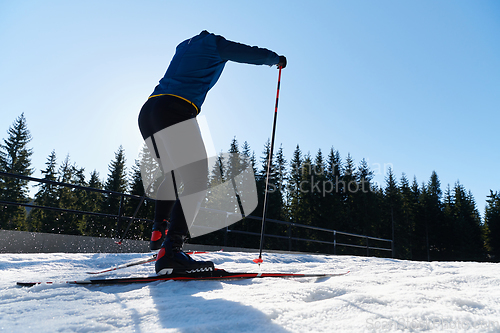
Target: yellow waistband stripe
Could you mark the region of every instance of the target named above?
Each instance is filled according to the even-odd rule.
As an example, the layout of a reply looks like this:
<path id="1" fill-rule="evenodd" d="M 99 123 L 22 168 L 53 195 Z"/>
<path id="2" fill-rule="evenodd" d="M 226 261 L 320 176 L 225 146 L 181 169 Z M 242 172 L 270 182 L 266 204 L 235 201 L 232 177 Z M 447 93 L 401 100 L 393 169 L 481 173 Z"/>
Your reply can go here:
<path id="1" fill-rule="evenodd" d="M 153 95 L 148 98 L 148 99 L 161 96 L 173 96 L 181 99 L 191 104 L 196 109 L 197 113 L 199 113 L 199 109 L 198 108 L 194 103 L 187 99 L 183 97 L 177 95 L 171 94 L 160 94 L 156 95 Z"/>

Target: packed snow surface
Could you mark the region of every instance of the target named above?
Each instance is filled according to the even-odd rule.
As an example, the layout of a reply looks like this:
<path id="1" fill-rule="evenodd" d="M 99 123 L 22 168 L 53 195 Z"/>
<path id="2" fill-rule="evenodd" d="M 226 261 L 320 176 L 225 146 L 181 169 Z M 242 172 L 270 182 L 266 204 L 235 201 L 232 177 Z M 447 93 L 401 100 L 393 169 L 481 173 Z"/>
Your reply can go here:
<path id="1" fill-rule="evenodd" d="M 260 270 L 266 272 L 312 273 L 351 272 L 343 276 L 319 279 L 311 278 L 290 279 L 270 278 L 223 281 L 172 281 L 108 286 L 100 285 L 41 284 L 30 288 L 16 286 L 17 281 L 63 281 L 96 278 L 85 273 L 145 258 L 151 254 L 0 254 L 0 330 L 8 332 L 202 332 L 384 332 L 391 331 L 500 332 L 500 268 L 498 264 L 466 262 L 417 262 L 365 257 L 285 254 L 264 254 Z M 238 253 L 216 252 L 196 255 L 199 259 L 214 261 L 216 265 L 229 271 L 258 272 L 260 267 L 252 262 L 258 255 L 254 253 Z M 146 264 L 103 274 L 102 277 L 148 276 L 153 274 L 153 264 Z"/>

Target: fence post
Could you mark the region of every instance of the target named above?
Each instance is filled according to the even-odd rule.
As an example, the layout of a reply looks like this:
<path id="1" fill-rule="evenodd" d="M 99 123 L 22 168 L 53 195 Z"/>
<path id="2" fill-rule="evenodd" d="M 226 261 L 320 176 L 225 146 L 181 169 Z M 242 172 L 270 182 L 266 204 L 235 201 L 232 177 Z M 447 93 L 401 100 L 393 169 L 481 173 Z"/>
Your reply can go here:
<path id="1" fill-rule="evenodd" d="M 366 241 L 367 256 L 368 258 L 369 256 L 369 241 L 368 237 L 365 237 Z"/>
<path id="2" fill-rule="evenodd" d="M 335 230 L 333 231 L 334 237 L 334 255 L 336 255 L 336 232 Z"/>

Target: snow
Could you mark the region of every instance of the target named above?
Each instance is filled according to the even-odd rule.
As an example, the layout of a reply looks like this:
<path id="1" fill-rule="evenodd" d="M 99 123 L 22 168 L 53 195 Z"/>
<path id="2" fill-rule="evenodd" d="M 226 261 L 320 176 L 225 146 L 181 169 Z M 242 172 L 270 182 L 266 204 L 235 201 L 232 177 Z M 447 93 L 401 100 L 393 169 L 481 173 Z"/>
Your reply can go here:
<path id="1" fill-rule="evenodd" d="M 42 284 L 29 288 L 15 286 L 17 281 L 63 281 L 96 278 L 85 273 L 144 258 L 150 254 L 0 254 L 0 330 L 7 332 L 234 332 L 282 333 L 287 332 L 442 332 L 500 332 L 500 265 L 491 263 L 461 262 L 417 262 L 367 257 L 264 253 L 261 270 L 267 272 L 320 273 L 351 271 L 345 276 L 318 279 L 314 278 L 286 279 L 267 278 L 248 280 L 216 281 L 173 281 L 107 286 L 94 285 Z M 200 259 L 214 261 L 216 265 L 229 271 L 243 271 L 258 272 L 260 268 L 252 262 L 258 254 L 238 252 L 216 252 L 196 255 Z M 101 277 L 151 275 L 154 269 L 153 264 L 146 264 L 104 274 Z"/>

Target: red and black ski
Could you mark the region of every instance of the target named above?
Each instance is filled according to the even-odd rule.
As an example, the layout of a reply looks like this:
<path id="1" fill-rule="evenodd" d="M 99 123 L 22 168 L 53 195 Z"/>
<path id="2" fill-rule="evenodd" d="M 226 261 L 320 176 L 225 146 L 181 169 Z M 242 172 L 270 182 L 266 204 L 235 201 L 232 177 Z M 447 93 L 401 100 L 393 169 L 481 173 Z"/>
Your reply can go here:
<path id="1" fill-rule="evenodd" d="M 51 282 L 17 282 L 17 285 L 29 287 L 40 284 L 58 284 L 56 283 L 69 284 L 88 285 L 90 284 L 105 285 L 140 283 L 145 283 L 157 281 L 168 281 L 172 280 L 176 281 L 225 280 L 251 279 L 256 278 L 324 278 L 344 275 L 350 272 L 337 273 L 315 274 L 280 273 L 254 273 L 232 272 L 228 272 L 222 269 L 217 269 L 213 272 L 209 272 L 202 275 L 191 276 L 184 274 L 174 274 L 158 276 L 140 277 L 115 278 L 107 279 L 95 279 L 75 281 Z"/>

